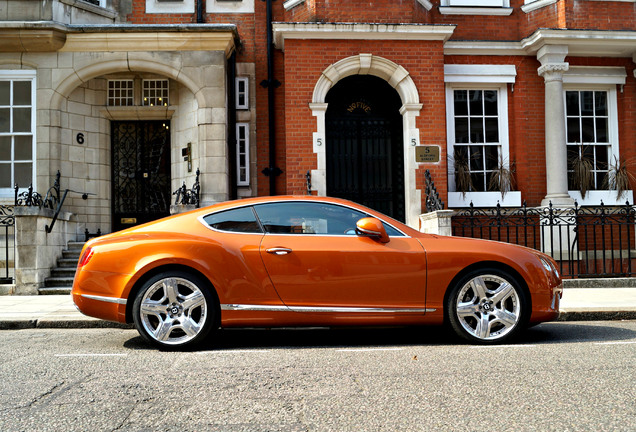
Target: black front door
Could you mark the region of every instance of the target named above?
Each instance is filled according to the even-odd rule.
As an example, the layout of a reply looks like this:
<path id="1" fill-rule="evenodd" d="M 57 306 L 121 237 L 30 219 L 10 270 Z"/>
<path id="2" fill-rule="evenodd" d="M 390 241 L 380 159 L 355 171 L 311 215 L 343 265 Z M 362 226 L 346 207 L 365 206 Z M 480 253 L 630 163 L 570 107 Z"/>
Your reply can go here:
<path id="1" fill-rule="evenodd" d="M 157 219 L 169 215 L 171 198 L 170 183 L 170 138 L 168 121 L 113 121 L 111 126 L 112 162 L 113 232 L 122 229 Z"/>
<path id="2" fill-rule="evenodd" d="M 405 209 L 402 126 L 402 118 L 399 112 L 401 101 L 398 94 L 385 80 L 372 76 L 352 76 L 342 80 L 329 91 L 326 99 L 328 106 L 326 117 L 326 165 L 327 195 L 351 200 L 367 206 L 400 220 L 405 221 Z"/>

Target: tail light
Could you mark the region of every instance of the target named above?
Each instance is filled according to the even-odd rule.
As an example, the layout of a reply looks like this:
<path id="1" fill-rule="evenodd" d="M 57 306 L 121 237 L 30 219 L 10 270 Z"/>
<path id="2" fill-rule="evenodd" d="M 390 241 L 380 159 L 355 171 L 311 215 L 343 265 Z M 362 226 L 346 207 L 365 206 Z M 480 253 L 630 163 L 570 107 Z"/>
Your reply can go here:
<path id="1" fill-rule="evenodd" d="M 78 268 L 81 267 L 85 266 L 89 262 L 93 255 L 94 251 L 91 247 L 88 247 L 83 253 L 80 259 L 78 264 Z"/>

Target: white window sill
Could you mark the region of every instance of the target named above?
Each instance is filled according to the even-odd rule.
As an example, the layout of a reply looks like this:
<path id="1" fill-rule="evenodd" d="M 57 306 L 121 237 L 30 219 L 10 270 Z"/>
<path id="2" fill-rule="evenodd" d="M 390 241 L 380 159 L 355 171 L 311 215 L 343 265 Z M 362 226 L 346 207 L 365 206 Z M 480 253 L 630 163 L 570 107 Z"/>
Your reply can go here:
<path id="1" fill-rule="evenodd" d="M 283 6 L 286 11 L 287 11 L 301 4 L 305 3 L 305 0 L 288 0 L 283 3 Z"/>
<path id="2" fill-rule="evenodd" d="M 521 10 L 525 13 L 528 13 L 556 3 L 558 1 L 556 0 L 536 0 L 530 1 L 526 0 L 525 4 L 521 6 Z"/>
<path id="3" fill-rule="evenodd" d="M 439 9 L 440 14 L 445 15 L 480 15 L 503 16 L 508 16 L 512 14 L 514 8 L 508 7 L 463 7 L 451 6 L 453 7 L 440 6 Z"/>
<path id="4" fill-rule="evenodd" d="M 630 204 L 634 204 L 633 191 L 629 190 L 624 193 L 619 197 L 615 191 L 593 190 L 586 193 L 585 199 L 583 199 L 579 191 L 568 191 L 569 195 L 577 202 L 579 206 L 598 206 L 602 201 L 605 206 L 616 206 L 625 205 L 628 200 Z"/>
<path id="5" fill-rule="evenodd" d="M 448 192 L 448 208 L 455 208 L 470 207 L 470 203 L 472 202 L 474 207 L 495 207 L 499 203 L 501 207 L 521 207 L 521 191 L 510 191 L 512 192 L 507 192 L 503 198 L 500 192 L 470 192 L 463 194 L 460 192 Z"/>

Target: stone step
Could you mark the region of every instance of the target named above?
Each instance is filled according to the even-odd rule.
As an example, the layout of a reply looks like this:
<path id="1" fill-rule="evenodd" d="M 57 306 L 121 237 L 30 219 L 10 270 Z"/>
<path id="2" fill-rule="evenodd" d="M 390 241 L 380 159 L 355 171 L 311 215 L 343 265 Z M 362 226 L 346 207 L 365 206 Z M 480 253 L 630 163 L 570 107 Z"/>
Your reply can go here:
<path id="1" fill-rule="evenodd" d="M 51 270 L 51 277 L 62 278 L 74 278 L 76 272 L 76 268 L 74 267 L 59 267 Z"/>
<path id="2" fill-rule="evenodd" d="M 81 251 L 85 243 L 83 242 L 69 242 L 67 248 L 62 251 L 62 257 L 58 259 L 58 267 L 51 269 L 51 276 L 45 279 L 44 283 L 44 287 L 38 290 L 41 295 L 53 294 L 57 295 L 64 294 L 70 294 L 78 262 L 80 257 Z"/>
<path id="3" fill-rule="evenodd" d="M 72 242 L 68 242 L 68 250 L 77 250 L 79 254 L 80 251 L 81 252 L 82 249 L 85 243 L 86 242 L 74 242 L 70 241 Z"/>
<path id="4" fill-rule="evenodd" d="M 66 286 L 68 287 L 47 287 L 41 288 L 38 290 L 40 295 L 70 295 L 71 291 L 71 286 Z"/>
<path id="5" fill-rule="evenodd" d="M 82 253 L 78 250 L 63 250 L 62 253 L 62 257 L 65 258 L 74 258 L 79 261 L 80 253 Z"/>
<path id="6" fill-rule="evenodd" d="M 52 277 L 45 278 L 45 288 L 60 287 L 68 287 L 72 286 L 73 282 L 73 277 L 60 277 L 50 276 Z"/>
<path id="7" fill-rule="evenodd" d="M 79 259 L 80 258 L 60 258 L 62 259 L 58 259 L 58 268 L 71 268 L 76 269 Z"/>

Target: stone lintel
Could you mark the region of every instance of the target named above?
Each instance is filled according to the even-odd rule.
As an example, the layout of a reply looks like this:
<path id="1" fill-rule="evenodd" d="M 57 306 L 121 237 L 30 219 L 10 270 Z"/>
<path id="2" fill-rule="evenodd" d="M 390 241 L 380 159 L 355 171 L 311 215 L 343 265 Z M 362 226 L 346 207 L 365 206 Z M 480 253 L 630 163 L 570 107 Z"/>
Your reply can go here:
<path id="1" fill-rule="evenodd" d="M 227 24 L 159 25 L 66 25 L 55 22 L 8 22 L 0 22 L 0 36 L 3 41 L 3 52 L 51 52 L 55 51 L 76 52 L 86 52 L 175 51 L 223 51 L 228 58 L 240 43 L 236 26 Z"/>

